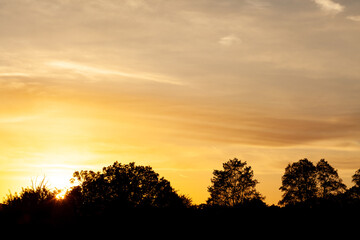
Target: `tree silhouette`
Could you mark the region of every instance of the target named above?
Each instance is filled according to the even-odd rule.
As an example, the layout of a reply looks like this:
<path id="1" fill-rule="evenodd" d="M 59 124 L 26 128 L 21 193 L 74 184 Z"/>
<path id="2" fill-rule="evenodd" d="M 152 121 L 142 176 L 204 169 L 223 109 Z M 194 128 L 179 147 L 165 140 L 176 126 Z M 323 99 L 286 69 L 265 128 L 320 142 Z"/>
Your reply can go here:
<path id="1" fill-rule="evenodd" d="M 243 162 L 239 160 L 235 158 L 223 164 L 223 170 L 214 170 L 213 174 L 214 176 L 211 180 L 213 186 L 207 187 L 211 197 L 207 200 L 208 205 L 215 206 L 221 206 L 230 207 L 239 206 L 251 201 L 257 201 L 262 202 L 263 197 L 257 192 L 255 188 L 258 181 L 255 179 L 253 179 L 254 175 L 253 171 L 250 166 L 247 166 L 247 161 Z"/>
<path id="2" fill-rule="evenodd" d="M 322 159 L 314 166 L 312 162 L 305 158 L 287 166 L 284 174 L 282 178 L 282 185 L 279 189 L 284 192 L 282 199 L 279 203 L 281 205 L 293 205 L 301 203 L 302 205 L 313 206 L 317 205 L 330 206 L 339 206 L 343 204 L 345 200 L 346 187 L 342 180 L 338 175 L 337 170 L 332 167 L 325 159 Z"/>
<path id="3" fill-rule="evenodd" d="M 290 164 L 285 168 L 285 172 L 282 178 L 282 185 L 279 189 L 284 192 L 282 199 L 279 203 L 281 205 L 293 205 L 299 203 L 303 203 L 310 200 L 315 198 L 317 193 L 317 185 L 316 178 L 317 176 L 316 167 L 306 158 L 294 163 Z"/>
<path id="4" fill-rule="evenodd" d="M 103 168 L 102 172 L 85 171 L 75 172 L 73 176 L 72 182 L 78 181 L 79 185 L 75 187 L 68 193 L 67 198 L 74 203 L 84 205 L 88 207 L 103 208 L 166 208 L 170 207 L 177 208 L 185 207 L 190 204 L 190 200 L 183 196 L 179 196 L 166 179 L 162 178 L 148 166 L 136 166 L 135 163 L 125 164 L 125 165 L 115 162 L 114 164 Z"/>
<path id="5" fill-rule="evenodd" d="M 355 186 L 356 187 L 360 187 L 360 169 L 358 169 L 352 177 L 352 182 L 354 182 Z"/>
<path id="6" fill-rule="evenodd" d="M 346 190 L 346 186 L 342 183 L 342 179 L 338 176 L 337 170 L 334 169 L 328 162 L 323 159 L 322 159 L 317 163 L 316 168 L 317 173 L 318 191 L 318 197 L 322 198 L 323 199 L 328 199 L 333 196 L 344 193 Z"/>
<path id="7" fill-rule="evenodd" d="M 354 202 L 358 204 L 360 204 L 360 169 L 358 169 L 352 177 L 352 181 L 354 184 L 354 186 L 350 188 L 347 192 L 347 195 L 350 200 L 354 206 Z"/>

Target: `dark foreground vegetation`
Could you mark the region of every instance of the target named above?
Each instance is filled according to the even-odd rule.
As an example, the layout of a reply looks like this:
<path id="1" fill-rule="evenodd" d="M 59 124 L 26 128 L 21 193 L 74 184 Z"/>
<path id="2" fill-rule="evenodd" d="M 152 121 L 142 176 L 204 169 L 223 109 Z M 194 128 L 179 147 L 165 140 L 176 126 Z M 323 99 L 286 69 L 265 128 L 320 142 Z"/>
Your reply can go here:
<path id="1" fill-rule="evenodd" d="M 256 189 L 258 182 L 254 177 L 254 173 L 251 167 L 235 158 L 223 164 L 223 170 L 214 170 L 211 184 L 208 188 L 210 196 L 205 204 L 193 205 L 189 197 L 177 193 L 166 179 L 162 178 L 148 166 L 138 166 L 134 163 L 126 164 L 114 163 L 98 172 L 90 171 L 83 171 L 75 172 L 71 181 L 77 184 L 68 191 L 63 199 L 57 199 L 58 191 L 49 189 L 44 181 L 23 189 L 20 193 L 10 194 L 5 198 L 0 210 L 0 226 L 13 225 L 31 225 L 42 224 L 50 227 L 73 226 L 108 226 L 112 225 L 121 226 L 140 226 L 157 227 L 173 225 L 177 223 L 193 226 L 231 223 L 252 225 L 261 224 L 268 226 L 275 224 L 277 220 L 281 220 L 282 224 L 289 225 L 296 223 L 305 218 L 307 222 L 315 224 L 319 221 L 332 223 L 348 219 L 351 223 L 358 224 L 360 209 L 360 169 L 356 171 L 353 177 L 354 186 L 347 188 L 343 183 L 336 170 L 326 161 L 322 159 L 315 165 L 307 159 L 303 159 L 288 165 L 282 178 L 282 185 L 280 189 L 284 194 L 278 206 L 267 206 L 264 201 L 265 197 L 260 194 Z"/>

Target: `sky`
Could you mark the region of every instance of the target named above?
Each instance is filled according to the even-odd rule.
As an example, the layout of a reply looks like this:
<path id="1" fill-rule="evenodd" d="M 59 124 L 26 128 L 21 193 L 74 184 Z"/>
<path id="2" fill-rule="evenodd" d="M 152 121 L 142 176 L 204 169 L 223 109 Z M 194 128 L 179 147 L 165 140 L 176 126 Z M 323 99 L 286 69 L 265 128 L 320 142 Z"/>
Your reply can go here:
<path id="1" fill-rule="evenodd" d="M 207 191 L 214 169 L 221 169 L 224 162 L 235 157 L 248 163 L 254 169 L 254 176 L 259 182 L 257 188 L 266 198 L 267 204 L 276 204 L 281 198 L 281 177 L 287 164 L 306 158 L 316 163 L 323 157 L 335 168 L 348 187 L 352 186 L 351 177 L 360 166 L 360 1 L 355 0 L 93 0 L 0 0 L 0 199 L 45 177 L 50 187 L 68 187 L 72 172 L 82 170 L 100 170 L 116 161 L 150 166 L 169 181 L 178 192 L 191 197 L 194 203 L 204 203 L 209 195 Z"/>

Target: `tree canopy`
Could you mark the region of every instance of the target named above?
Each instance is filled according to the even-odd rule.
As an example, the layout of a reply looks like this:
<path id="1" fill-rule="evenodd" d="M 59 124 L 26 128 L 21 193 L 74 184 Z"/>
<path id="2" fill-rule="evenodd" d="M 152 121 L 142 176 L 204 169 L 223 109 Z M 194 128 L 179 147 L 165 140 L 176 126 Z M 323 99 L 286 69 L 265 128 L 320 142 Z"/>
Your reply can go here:
<path id="1" fill-rule="evenodd" d="M 317 193 L 318 197 L 320 197 L 324 199 L 327 199 L 331 197 L 345 192 L 346 188 L 345 184 L 343 184 L 342 180 L 338 175 L 337 170 L 332 167 L 325 159 L 321 159 L 317 164 L 316 166 L 317 180 L 318 186 Z"/>
<path id="2" fill-rule="evenodd" d="M 338 175 L 337 170 L 332 167 L 325 159 L 321 159 L 315 166 L 312 162 L 305 158 L 289 165 L 285 168 L 285 172 L 282 178 L 282 185 L 279 189 L 284 192 L 281 200 L 278 204 L 285 205 L 293 205 L 301 203 L 308 203 L 315 200 L 328 200 L 340 194 L 345 193 L 346 187 L 342 180 Z"/>
<path id="3" fill-rule="evenodd" d="M 352 177 L 352 181 L 355 185 L 355 187 L 360 187 L 360 169 L 358 169 Z"/>
<path id="4" fill-rule="evenodd" d="M 172 207 L 184 207 L 191 201 L 183 196 L 179 196 L 175 190 L 171 187 L 170 182 L 163 178 L 159 178 L 159 174 L 155 173 L 150 166 L 136 166 L 135 163 L 123 164 L 116 162 L 114 164 L 103 168 L 101 172 L 87 171 L 78 171 L 73 174 L 72 182 L 76 181 L 80 184 L 69 192 L 67 197 L 86 206 L 96 206 L 100 207 L 107 206 L 126 208 L 141 207 L 157 207 L 161 208 Z"/>
<path id="5" fill-rule="evenodd" d="M 290 204 L 294 204 L 307 201 L 315 197 L 317 192 L 316 175 L 316 167 L 306 158 L 294 163 L 290 164 L 285 168 L 285 172 L 282 178 L 282 185 L 279 189 L 284 192 L 283 199 L 279 203 L 282 205 Z"/>
<path id="6" fill-rule="evenodd" d="M 358 169 L 352 177 L 352 182 L 355 184 L 346 192 L 348 196 L 348 197 L 352 202 L 352 203 L 356 202 L 354 203 L 360 204 L 360 169 Z"/>
<path id="7" fill-rule="evenodd" d="M 260 193 L 256 191 L 256 186 L 258 182 L 254 177 L 254 173 L 251 166 L 247 166 L 247 161 L 243 162 L 235 158 L 228 161 L 223 164 L 223 170 L 214 170 L 213 175 L 214 175 L 211 181 L 212 185 L 208 189 L 210 197 L 206 202 L 211 205 L 231 207 L 235 206 L 239 206 L 247 202 L 256 200 L 261 201 L 263 198 Z"/>

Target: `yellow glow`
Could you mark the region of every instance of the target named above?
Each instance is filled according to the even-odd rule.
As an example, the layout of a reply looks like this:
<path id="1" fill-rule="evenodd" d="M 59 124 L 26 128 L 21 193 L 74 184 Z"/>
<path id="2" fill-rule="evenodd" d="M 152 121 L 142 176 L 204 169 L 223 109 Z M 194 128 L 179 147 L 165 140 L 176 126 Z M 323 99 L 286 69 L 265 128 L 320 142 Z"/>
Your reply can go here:
<path id="1" fill-rule="evenodd" d="M 36 164 L 36 168 L 40 169 L 44 173 L 50 187 L 58 189 L 67 189 L 72 186 L 70 183 L 70 179 L 72 178 L 72 174 L 76 171 L 87 169 L 94 166 L 89 166 L 87 163 L 92 161 L 96 156 L 91 153 L 85 151 L 81 152 L 69 149 L 61 149 L 61 148 L 56 151 L 51 151 L 37 154 L 38 158 L 38 164 Z"/>
<path id="2" fill-rule="evenodd" d="M 66 189 L 61 189 L 59 193 L 56 195 L 56 199 L 60 200 L 65 198 L 66 194 L 67 189 L 66 191 Z"/>

